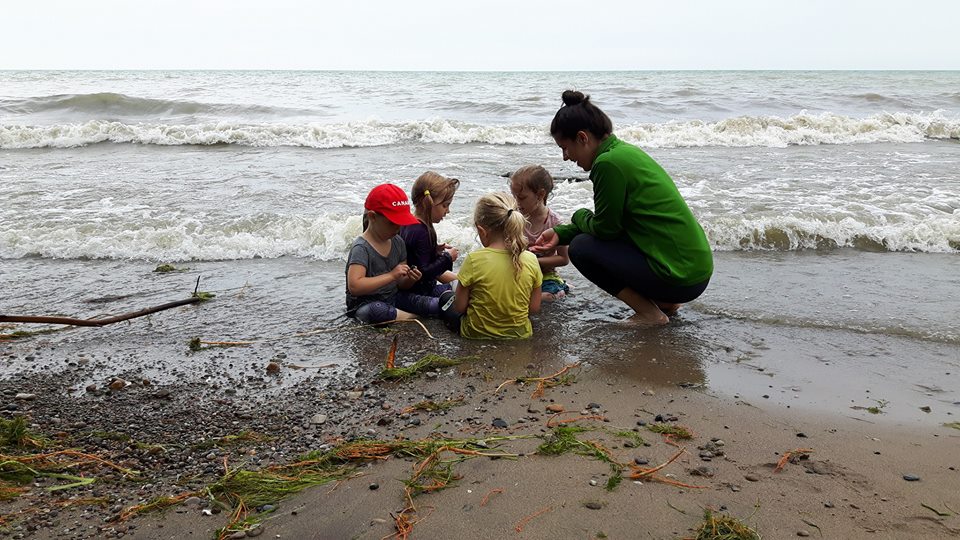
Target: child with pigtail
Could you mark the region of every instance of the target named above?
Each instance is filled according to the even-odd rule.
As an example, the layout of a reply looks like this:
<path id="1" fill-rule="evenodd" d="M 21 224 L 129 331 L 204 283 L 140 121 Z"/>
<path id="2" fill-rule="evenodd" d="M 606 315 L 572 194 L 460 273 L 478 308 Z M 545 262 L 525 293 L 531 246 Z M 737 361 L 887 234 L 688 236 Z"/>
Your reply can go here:
<path id="1" fill-rule="evenodd" d="M 439 244 L 433 224 L 441 222 L 448 213 L 459 183 L 458 179 L 445 177 L 429 170 L 416 179 L 411 190 L 411 199 L 418 222 L 401 228 L 400 235 L 406 247 L 408 264 L 421 272 L 422 276 L 410 289 L 410 293 L 436 297 L 451 289 L 450 283 L 458 278 L 452 271 L 452 266 L 459 254 L 457 249 L 447 244 Z"/>
<path id="2" fill-rule="evenodd" d="M 513 197 L 505 193 L 493 193 L 480 198 L 475 207 L 474 222 L 483 248 L 470 253 L 466 258 L 458 274 L 459 282 L 452 308 L 455 312 L 464 314 L 459 323 L 459 331 L 463 337 L 475 339 L 529 338 L 532 334 L 532 326 L 528 314 L 540 312 L 542 273 L 536 257 L 528 250 L 524 231 L 527 221 L 517 208 Z"/>

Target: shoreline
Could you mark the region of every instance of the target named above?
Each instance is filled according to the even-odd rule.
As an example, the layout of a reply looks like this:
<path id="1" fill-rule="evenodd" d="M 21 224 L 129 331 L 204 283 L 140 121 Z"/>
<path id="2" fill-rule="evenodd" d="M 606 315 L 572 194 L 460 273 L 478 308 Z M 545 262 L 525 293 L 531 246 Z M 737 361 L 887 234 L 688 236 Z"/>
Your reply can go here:
<path id="1" fill-rule="evenodd" d="M 263 470 L 296 462 L 304 454 L 361 439 L 424 441 L 434 431 L 453 439 L 525 434 L 535 437 L 501 443 L 502 451 L 525 454 L 516 460 L 475 458 L 453 466 L 461 478 L 454 487 L 417 497 L 417 505 L 434 510 L 414 525 L 412 538 L 483 537 L 552 538 L 688 538 L 707 507 L 743 520 L 766 538 L 789 538 L 801 531 L 828 537 L 862 538 L 960 535 L 960 500 L 955 499 L 958 430 L 944 425 L 960 421 L 958 342 L 920 337 L 941 332 L 956 336 L 954 278 L 940 274 L 956 260 L 952 255 L 869 254 L 842 251 L 825 254 L 718 254 L 718 281 L 665 328 L 641 329 L 623 322 L 624 311 L 574 274 L 574 297 L 550 306 L 535 320 L 536 338 L 518 342 L 472 342 L 449 337 L 439 320 L 424 321 L 434 340 L 410 323 L 379 332 L 337 319 L 342 296 L 342 264 L 295 259 L 191 263 L 188 273 L 154 274 L 154 265 L 112 261 L 11 260 L 8 269 L 37 279 L 5 281 L 22 302 L 16 310 L 94 316 L 107 312 L 120 313 L 178 298 L 202 275 L 201 289 L 219 293 L 212 301 L 98 329 L 77 329 L 0 342 L 0 420 L 25 416 L 31 432 L 45 436 L 53 448 L 73 448 L 142 473 L 132 478 L 97 466 L 68 473 L 96 478 L 88 485 L 47 492 L 64 481 L 38 477 L 18 498 L 0 503 L 0 522 L 16 538 L 210 538 L 231 520 L 207 497 L 119 522 L 115 517 L 153 499 L 202 492 L 222 480 L 225 470 Z M 403 486 L 417 460 L 392 457 L 360 468 L 363 477 L 317 486 L 279 502 L 264 516 L 263 534 L 285 538 L 382 538 L 391 534 L 394 515 L 404 509 Z M 626 479 L 612 492 L 604 491 L 611 465 L 582 455 L 541 456 L 533 453 L 550 433 L 545 406 L 556 403 L 579 413 L 592 402 L 602 406 L 582 416 L 605 416 L 610 422 L 582 421 L 578 439 L 598 442 L 625 466 L 642 457 L 653 467 L 671 458 L 677 449 L 639 423 L 672 416 L 695 433 L 685 453 L 661 472 L 679 482 L 709 486 L 701 490 Z M 394 336 L 398 336 L 397 365 L 407 365 L 429 353 L 479 359 L 400 383 L 377 380 Z M 549 375 L 575 362 L 581 364 L 575 383 L 545 389 L 544 400 L 529 398 L 533 388 L 510 385 L 493 394 L 506 379 Z M 188 349 L 194 336 L 206 340 L 261 339 L 251 347 Z M 773 474 L 771 467 L 787 450 L 812 448 L 808 458 Z M 420 401 L 464 400 L 446 412 L 402 412 Z M 704 461 L 699 454 L 715 437 L 724 441 L 724 455 Z M 885 332 L 916 314 L 924 316 L 903 335 Z M 651 445 L 628 448 L 619 432 L 634 433 Z M 518 521 L 549 506 L 551 510 L 529 520 L 522 533 L 515 532 Z M 921 292 L 938 303 L 906 304 Z M 295 339 L 289 336 L 319 326 L 321 333 Z M 909 281 L 899 276 L 911 268 L 925 278 Z M 853 279 L 878 263 L 869 282 Z M 700 467 L 712 467 L 712 477 L 690 475 Z M 48 290 L 64 291 L 50 308 Z M 502 488 L 483 507 L 477 498 Z M 492 427 L 496 417 L 507 423 L 506 431 Z M 802 294 L 816 283 L 822 295 Z M 830 262 L 829 274 L 815 271 Z"/>
<path id="2" fill-rule="evenodd" d="M 531 399 L 532 386 L 507 385 L 497 394 L 494 389 L 510 378 L 548 375 L 573 362 L 529 343 L 481 343 L 439 352 L 453 356 L 472 351 L 479 359 L 399 383 L 376 381 L 391 336 L 400 335 L 399 366 L 432 351 L 416 341 L 421 331 L 408 327 L 363 333 L 368 360 L 355 372 L 326 373 L 322 370 L 281 392 L 267 390 L 297 365 L 295 358 L 272 356 L 280 373 L 266 375 L 266 358 L 254 361 L 261 380 L 252 378 L 243 396 L 223 388 L 219 398 L 210 399 L 210 388 L 193 383 L 153 385 L 124 373 L 131 385 L 115 392 L 103 386 L 63 400 L 93 366 L 86 361 L 56 377 L 28 374 L 0 382 L 5 401 L 18 406 L 3 415 L 27 414 L 39 431 L 148 473 L 136 481 L 98 472 L 99 482 L 65 492 L 75 498 L 108 496 L 108 505 L 67 509 L 13 526 L 12 534 L 33 537 L 213 538 L 229 512 L 206 516 L 210 502 L 177 505 L 161 513 L 146 513 L 120 523 L 108 520 L 124 510 L 160 495 L 173 496 L 213 484 L 223 475 L 224 465 L 254 470 L 295 461 L 301 454 L 358 438 L 419 440 L 433 436 L 460 438 L 526 434 L 538 437 L 500 444 L 502 451 L 525 454 L 516 460 L 476 457 L 454 467 L 462 479 L 446 490 L 419 496 L 416 504 L 434 509 L 414 525 L 412 538 L 561 537 L 688 538 L 707 508 L 739 518 L 768 538 L 795 537 L 800 531 L 820 536 L 804 519 L 817 525 L 825 537 L 864 538 L 960 534 L 960 518 L 947 508 L 960 509 L 953 487 L 960 479 L 955 449 L 960 431 L 939 424 L 957 420 L 955 404 L 934 404 L 932 413 L 905 413 L 913 407 L 896 402 L 875 413 L 845 408 L 830 414 L 804 406 L 781 386 L 790 372 L 731 364 L 744 390 L 743 397 L 689 382 L 691 373 L 665 354 L 664 343 L 639 341 L 621 365 L 599 361 L 612 351 L 594 350 L 570 385 L 547 388 L 541 399 Z M 404 508 L 402 479 L 409 476 L 416 460 L 393 458 L 360 467 L 361 477 L 312 488 L 276 504 L 262 526 L 264 534 L 286 538 L 381 538 L 394 532 L 391 516 Z M 681 444 L 688 451 L 662 471 L 676 481 L 708 486 L 699 490 L 625 479 L 613 492 L 602 489 L 611 472 L 608 464 L 580 455 L 543 456 L 532 453 L 550 432 L 545 406 L 559 404 L 576 416 L 604 416 L 609 422 L 585 419 L 574 424 L 588 429 L 577 437 L 601 443 L 617 461 L 628 465 L 640 457 L 655 466 L 675 455 L 676 448 L 648 429 L 658 414 L 690 428 L 695 438 Z M 42 492 L 47 480 L 13 502 L 3 503 L 2 515 L 51 499 Z M 441 401 L 461 397 L 465 401 L 445 412 L 403 413 L 404 409 L 423 400 Z M 809 457 L 774 474 L 772 467 L 785 451 L 812 448 Z M 250 357 L 268 357 L 254 348 L 200 351 L 199 355 L 223 359 L 237 353 Z M 774 345 L 759 358 L 771 366 L 791 360 Z M 721 439 L 723 454 L 704 461 L 699 452 L 713 439 Z M 634 432 L 650 445 L 629 446 L 609 430 Z M 777 394 L 768 399 L 747 395 L 766 391 L 755 380 L 778 381 Z M 521 534 L 515 531 L 518 521 L 547 507 L 552 508 L 528 522 Z M 28 342 L 2 344 L 8 356 Z M 225 442 L 246 432 L 263 438 Z M 13 392 L 36 394 L 32 400 L 13 399 Z M 496 489 L 487 506 L 479 507 L 480 498 Z M 494 417 L 507 422 L 507 430 L 492 427 Z M 951 516 L 938 516 L 920 504 L 930 505 Z M 918 475 L 920 482 L 905 482 L 903 475 Z M 821 365 L 818 379 L 829 379 Z"/>

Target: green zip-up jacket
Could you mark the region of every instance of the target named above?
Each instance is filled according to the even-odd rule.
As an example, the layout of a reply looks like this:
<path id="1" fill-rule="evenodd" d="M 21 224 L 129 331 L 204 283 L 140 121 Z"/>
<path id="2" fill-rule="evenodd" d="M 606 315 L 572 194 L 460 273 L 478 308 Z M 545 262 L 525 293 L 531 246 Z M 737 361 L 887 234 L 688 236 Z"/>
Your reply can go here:
<path id="1" fill-rule="evenodd" d="M 621 141 L 612 134 L 601 142 L 591 168 L 590 177 L 593 183 L 595 213 L 583 207 L 575 212 L 569 224 L 554 227 L 562 246 L 568 244 L 577 234 L 587 233 L 601 239 L 629 238 L 638 249 L 646 255 L 653 271 L 666 282 L 681 286 L 697 285 L 711 277 L 713 269 L 712 252 L 704 232 L 686 204 L 671 178 L 655 161 L 639 148 Z"/>

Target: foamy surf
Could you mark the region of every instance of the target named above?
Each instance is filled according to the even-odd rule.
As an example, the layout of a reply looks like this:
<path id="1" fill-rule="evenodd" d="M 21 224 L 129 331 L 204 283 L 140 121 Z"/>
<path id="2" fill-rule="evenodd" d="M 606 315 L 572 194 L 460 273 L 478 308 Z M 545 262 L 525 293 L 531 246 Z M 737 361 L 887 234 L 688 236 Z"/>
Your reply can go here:
<path id="1" fill-rule="evenodd" d="M 230 260 L 292 256 L 330 261 L 344 259 L 350 244 L 362 231 L 358 213 L 322 215 L 315 218 L 262 215 L 252 218 L 221 220 L 204 219 L 156 220 L 116 219 L 70 225 L 39 222 L 2 223 L 0 231 L 0 258 L 19 258 L 31 256 L 64 259 L 126 259 L 168 261 Z M 870 224 L 849 218 L 832 222 L 817 219 L 781 218 L 756 219 L 701 215 L 701 222 L 714 249 L 718 251 L 794 251 L 851 248 L 869 251 L 948 253 L 960 251 L 960 215 L 905 220 L 897 224 Z M 459 216 L 437 224 L 438 237 L 467 253 L 479 247 L 469 216 Z"/>
<path id="2" fill-rule="evenodd" d="M 445 119 L 399 122 L 372 120 L 338 123 L 245 123 L 230 121 L 195 123 L 132 122 L 101 120 L 49 125 L 23 125 L 6 123 L 0 126 L 0 149 L 67 148 L 103 143 L 156 145 L 234 145 L 256 147 L 279 147 L 284 146 L 318 148 L 369 147 L 414 143 L 518 145 L 554 144 L 543 123 L 487 124 Z M 886 113 L 860 118 L 828 113 L 786 116 L 742 116 L 711 122 L 696 120 L 659 123 L 629 123 L 616 126 L 616 134 L 626 141 L 651 148 L 700 147 L 783 147 L 799 145 L 826 145 L 888 143 L 917 143 L 929 139 L 960 139 L 960 119 L 935 113 Z"/>

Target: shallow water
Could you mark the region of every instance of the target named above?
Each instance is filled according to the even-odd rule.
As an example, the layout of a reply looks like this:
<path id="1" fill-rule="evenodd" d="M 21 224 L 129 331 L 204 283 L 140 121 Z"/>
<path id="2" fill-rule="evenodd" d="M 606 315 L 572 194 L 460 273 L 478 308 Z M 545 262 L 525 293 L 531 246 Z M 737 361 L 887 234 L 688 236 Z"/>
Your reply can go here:
<path id="1" fill-rule="evenodd" d="M 885 418 L 913 419 L 912 399 L 933 397 L 953 408 L 960 330 L 956 261 L 960 248 L 960 99 L 956 72 L 457 73 L 163 72 L 0 72 L 0 291 L 0 313 L 93 316 L 121 313 L 186 297 L 201 275 L 201 290 L 218 292 L 217 300 L 99 329 L 70 329 L 2 344 L 4 373 L 70 369 L 82 354 L 97 367 L 94 379 L 127 374 L 206 386 L 214 396 L 228 387 L 245 394 L 245 381 L 264 378 L 263 365 L 282 353 L 287 364 L 319 366 L 335 363 L 343 373 L 381 362 L 391 335 L 356 327 L 343 317 L 343 253 L 360 230 L 360 208 L 370 186 L 389 180 L 406 188 L 426 169 L 461 178 L 461 188 L 438 235 L 467 253 L 478 246 L 469 215 L 479 194 L 508 188 L 504 175 L 525 164 L 542 163 L 559 181 L 549 205 L 562 217 L 591 204 L 592 190 L 584 172 L 564 161 L 545 131 L 563 88 L 583 88 L 612 116 L 618 136 L 642 146 L 670 172 L 716 249 L 717 270 L 709 290 L 666 329 L 637 329 L 623 322 L 629 312 L 567 268 L 575 294 L 536 317 L 536 340 L 519 343 L 469 343 L 450 338 L 436 321 L 427 325 L 439 340 L 424 340 L 418 328 L 402 327 L 401 360 L 410 360 L 427 351 L 494 357 L 506 372 L 531 362 L 545 370 L 573 360 L 662 388 L 683 383 L 730 395 L 761 391 L 804 407 L 845 410 L 852 398 L 870 405 L 865 389 L 880 389 L 891 405 Z M 190 353 L 186 345 L 193 336 L 209 340 L 272 339 L 253 346 Z M 311 377 L 320 387 L 329 369 L 311 367 L 266 380 L 278 391 Z M 151 271 L 168 261 L 188 270 L 167 275 Z M 299 338 L 290 335 L 319 327 L 330 331 Z"/>

